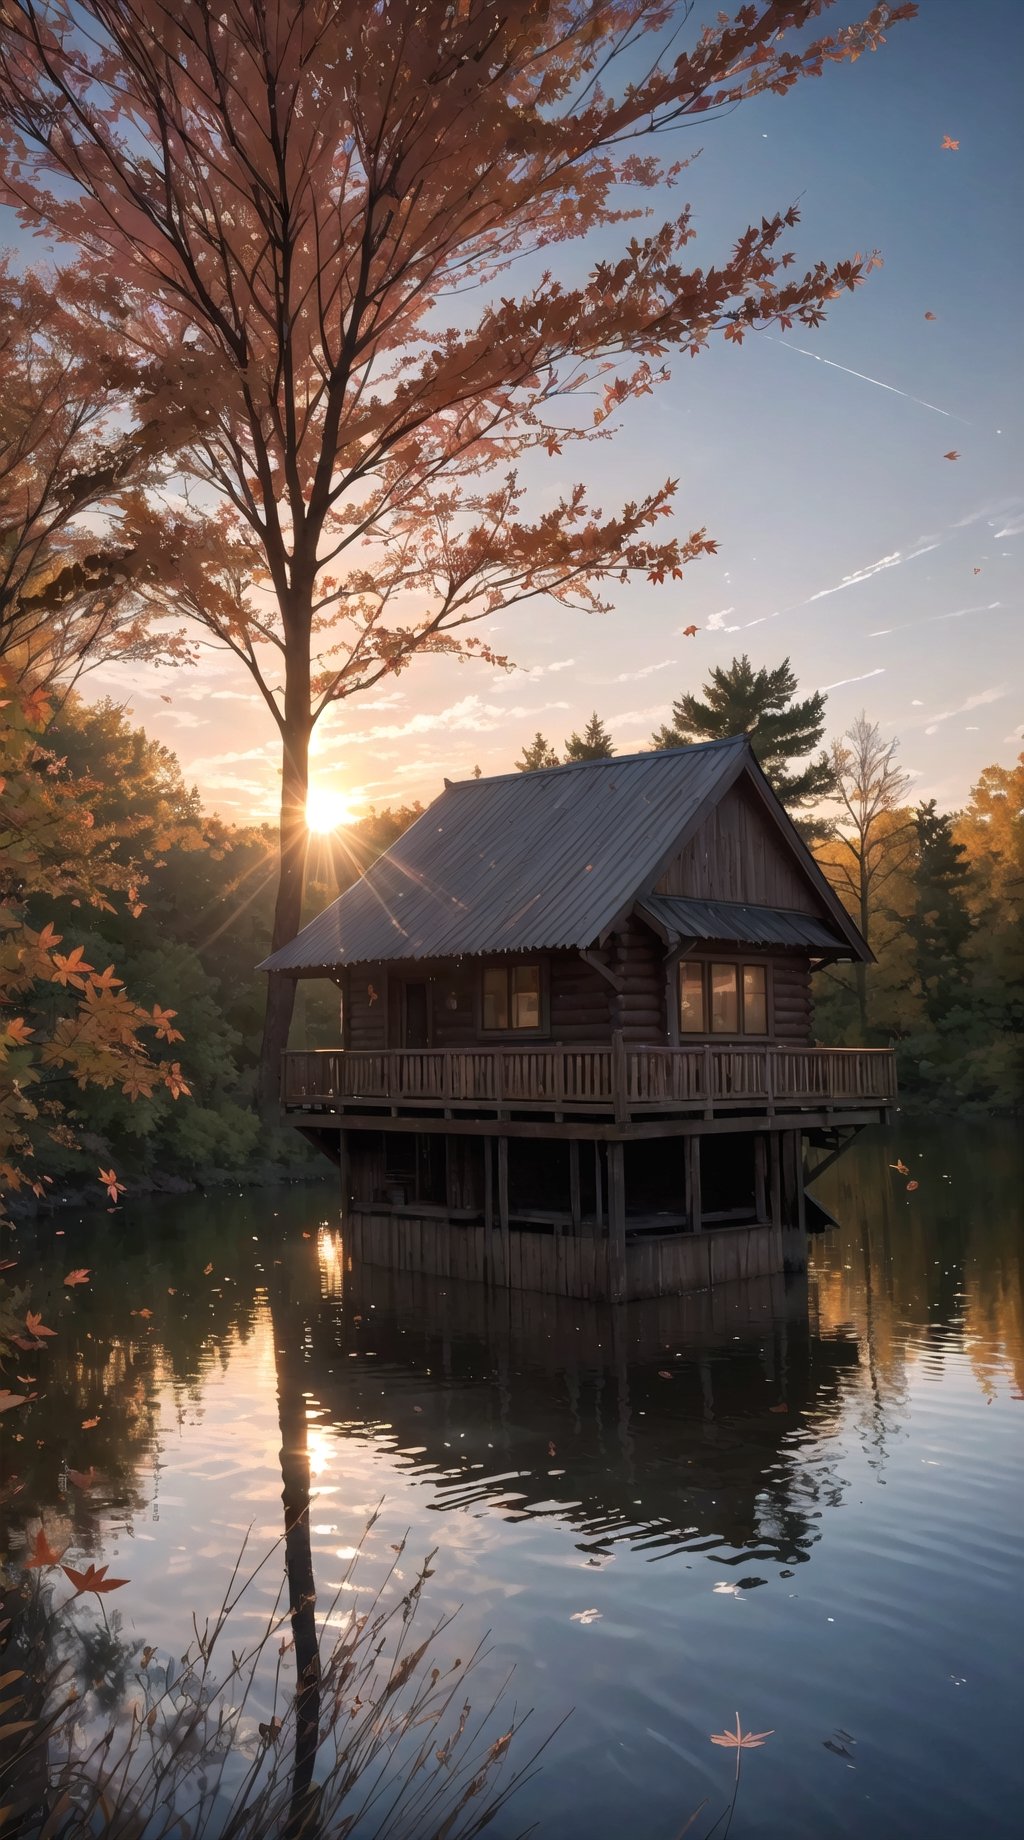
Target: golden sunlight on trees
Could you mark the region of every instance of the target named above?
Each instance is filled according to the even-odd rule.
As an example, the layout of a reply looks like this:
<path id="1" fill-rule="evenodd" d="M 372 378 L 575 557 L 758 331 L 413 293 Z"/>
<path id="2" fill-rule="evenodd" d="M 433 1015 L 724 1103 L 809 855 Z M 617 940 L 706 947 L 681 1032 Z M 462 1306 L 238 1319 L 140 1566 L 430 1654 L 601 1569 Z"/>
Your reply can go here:
<path id="1" fill-rule="evenodd" d="M 704 533 L 660 536 L 675 484 L 654 482 L 611 516 L 595 508 L 562 463 L 557 494 L 539 514 L 528 509 L 518 463 L 608 435 L 621 408 L 663 379 L 671 356 L 765 325 L 819 324 L 829 300 L 860 282 L 876 258 L 821 261 L 799 275 L 784 241 L 798 214 L 785 208 L 742 231 L 716 265 L 685 267 L 695 220 L 687 203 L 665 223 L 645 220 L 656 190 L 679 183 L 686 161 L 653 152 L 655 136 L 861 55 L 915 8 L 886 2 L 822 39 L 808 33 L 826 0 L 756 5 L 701 29 L 688 51 L 665 25 L 686 23 L 688 7 L 659 0 L 515 0 L 442 7 L 413 0 L 320 9 L 292 0 L 229 0 L 214 12 L 198 0 L 167 9 L 151 0 L 7 0 L 0 51 L 0 105 L 6 130 L 0 188 L 27 223 L 67 245 L 96 280 L 89 334 L 125 353 L 141 426 L 156 426 L 194 492 L 135 502 L 138 549 L 187 610 L 249 669 L 282 736 L 280 874 L 272 946 L 294 935 L 302 912 L 310 733 L 326 708 L 398 671 L 420 650 L 487 654 L 474 629 L 489 613 L 541 595 L 598 608 L 603 586 L 633 574 L 663 582 L 712 546 Z M 290 980 L 271 980 L 263 1056 L 263 1102 L 271 1103 L 294 998 Z M 604 231 L 603 255 L 570 270 L 565 251 Z"/>

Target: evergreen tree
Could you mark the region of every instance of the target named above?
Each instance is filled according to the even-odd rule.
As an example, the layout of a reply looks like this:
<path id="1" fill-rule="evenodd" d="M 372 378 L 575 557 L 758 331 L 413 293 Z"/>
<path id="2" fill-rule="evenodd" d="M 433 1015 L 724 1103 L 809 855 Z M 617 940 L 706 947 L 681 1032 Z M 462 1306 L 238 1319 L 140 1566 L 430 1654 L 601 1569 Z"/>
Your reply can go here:
<path id="1" fill-rule="evenodd" d="M 714 667 L 702 688 L 705 701 L 688 693 L 673 704 L 672 721 L 652 736 L 652 746 L 660 750 L 747 734 L 755 754 L 778 797 L 791 812 L 830 794 L 834 785 L 833 768 L 825 751 L 809 759 L 821 740 L 825 725 L 825 698 L 820 691 L 796 702 L 797 682 L 787 657 L 775 670 L 755 670 L 745 654 L 724 667 Z M 796 771 L 789 771 L 791 761 L 805 763 Z"/>
<path id="2" fill-rule="evenodd" d="M 516 764 L 517 769 L 522 772 L 527 772 L 559 765 L 558 757 L 542 733 L 538 729 L 531 744 L 524 748 L 523 752 Z"/>
<path id="3" fill-rule="evenodd" d="M 575 731 L 565 742 L 565 762 L 570 763 L 612 758 L 615 752 L 609 732 L 595 709 L 581 735 Z"/>
<path id="4" fill-rule="evenodd" d="M 914 817 L 917 842 L 916 904 L 907 926 L 913 942 L 915 971 L 926 1014 L 933 1027 L 941 1027 L 956 1002 L 963 1000 L 964 989 L 970 982 L 970 969 L 963 955 L 973 929 L 968 903 L 969 866 L 965 847 L 954 839 L 952 816 L 938 812 L 934 798 L 918 807 Z"/>

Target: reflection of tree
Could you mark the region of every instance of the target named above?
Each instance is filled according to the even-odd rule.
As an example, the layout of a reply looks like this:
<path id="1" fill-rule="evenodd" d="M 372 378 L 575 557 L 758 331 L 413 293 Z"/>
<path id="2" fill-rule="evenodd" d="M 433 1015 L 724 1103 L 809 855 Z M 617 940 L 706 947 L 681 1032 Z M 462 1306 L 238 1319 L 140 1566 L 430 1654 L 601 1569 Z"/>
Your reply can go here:
<path id="1" fill-rule="evenodd" d="M 855 1336 L 862 1350 L 874 1400 L 871 1417 L 876 1438 L 897 1426 L 911 1370 L 925 1352 L 933 1363 L 966 1352 L 982 1388 L 990 1394 L 998 1372 L 1007 1370 L 1024 1391 L 1024 1297 L 1018 1196 L 1024 1191 L 1024 1158 L 1013 1128 L 973 1125 L 968 1131 L 901 1128 L 899 1132 L 867 1134 L 823 1179 L 820 1193 L 842 1226 L 815 1243 L 814 1288 L 820 1331 Z M 909 1177 L 890 1167 L 900 1159 L 909 1167 Z M 919 1183 L 917 1190 L 907 1190 L 908 1179 Z"/>
<path id="2" fill-rule="evenodd" d="M 303 1362 L 304 1324 L 295 1258 L 286 1251 L 283 1261 L 274 1265 L 269 1294 L 274 1345 L 281 1444 L 286 1572 L 296 1667 L 296 1716 L 292 1801 L 287 1835 L 312 1835 L 318 1830 L 312 1781 L 319 1740 L 321 1685 L 320 1657 L 316 1626 L 316 1592 L 310 1535 L 311 1478 Z"/>

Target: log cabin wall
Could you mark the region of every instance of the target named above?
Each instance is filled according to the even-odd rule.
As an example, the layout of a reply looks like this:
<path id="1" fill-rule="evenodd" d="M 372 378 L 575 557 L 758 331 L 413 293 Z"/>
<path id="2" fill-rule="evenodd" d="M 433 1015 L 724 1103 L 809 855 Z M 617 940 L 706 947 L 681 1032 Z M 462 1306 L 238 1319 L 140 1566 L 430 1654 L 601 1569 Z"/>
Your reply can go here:
<path id="1" fill-rule="evenodd" d="M 795 957 L 772 960 L 771 976 L 773 996 L 772 1008 L 774 1037 L 782 1043 L 808 1043 L 812 1040 L 813 1012 L 809 963 L 805 958 Z"/>
<path id="2" fill-rule="evenodd" d="M 347 987 L 345 993 L 345 1046 L 352 1050 L 369 1052 L 382 1050 L 387 1046 L 386 1033 L 386 977 L 380 967 L 363 965 L 352 968 L 347 974 Z"/>
<path id="3" fill-rule="evenodd" d="M 621 990 L 612 994 L 612 1028 L 620 1030 L 626 1043 L 658 1045 L 668 1041 L 666 1022 L 666 978 L 663 946 L 650 929 L 634 916 L 613 936 L 610 967 L 621 981 Z"/>
<path id="4" fill-rule="evenodd" d="M 576 1045 L 603 1045 L 609 1042 L 611 1034 L 611 1004 L 614 993 L 609 981 L 577 955 L 555 953 L 549 961 L 549 989 L 550 1033 L 553 1041 Z"/>
<path id="5" fill-rule="evenodd" d="M 823 903 L 751 795 L 738 786 L 729 791 L 657 883 L 654 892 L 670 896 L 752 903 L 827 916 Z"/>

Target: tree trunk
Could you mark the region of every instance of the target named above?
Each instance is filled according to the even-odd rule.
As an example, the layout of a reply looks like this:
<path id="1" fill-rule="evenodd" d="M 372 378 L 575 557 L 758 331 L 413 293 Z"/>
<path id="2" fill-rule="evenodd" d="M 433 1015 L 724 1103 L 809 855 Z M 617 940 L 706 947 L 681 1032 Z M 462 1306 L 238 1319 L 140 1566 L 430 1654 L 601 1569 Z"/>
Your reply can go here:
<path id="1" fill-rule="evenodd" d="M 300 678 L 298 683 L 287 681 L 283 738 L 278 887 L 275 904 L 271 951 L 276 951 L 293 939 L 301 927 L 308 843 L 306 811 L 309 777 L 309 751 L 311 731 L 308 644 L 304 659 L 287 668 L 287 679 Z M 278 1121 L 281 1058 L 287 1046 L 295 999 L 295 979 L 273 972 L 269 975 L 258 1079 L 258 1105 L 262 1117 L 269 1122 Z"/>
<path id="2" fill-rule="evenodd" d="M 868 1004 L 867 965 L 859 962 L 855 968 L 855 979 L 860 1027 L 862 1038 L 866 1038 L 868 1027 Z M 860 930 L 865 942 L 869 944 L 870 909 L 869 886 L 862 861 L 859 896 L 860 918 Z"/>

